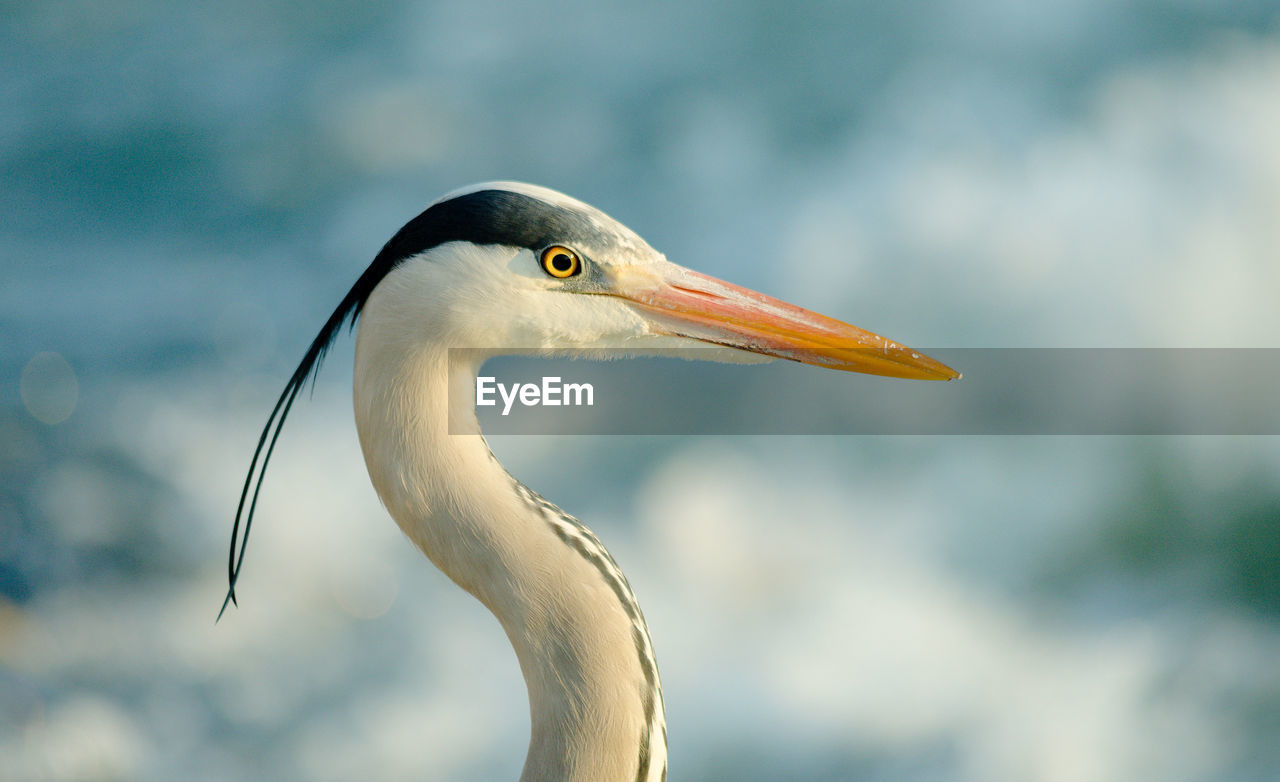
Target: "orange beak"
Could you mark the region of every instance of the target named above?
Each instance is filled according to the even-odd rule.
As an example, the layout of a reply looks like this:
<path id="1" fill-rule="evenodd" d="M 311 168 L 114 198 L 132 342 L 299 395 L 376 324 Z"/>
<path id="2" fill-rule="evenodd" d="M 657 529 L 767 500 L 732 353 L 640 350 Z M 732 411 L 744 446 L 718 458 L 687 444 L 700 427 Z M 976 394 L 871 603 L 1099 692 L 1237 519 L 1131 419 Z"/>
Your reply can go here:
<path id="1" fill-rule="evenodd" d="M 960 373 L 933 359 L 876 334 L 771 297 L 672 264 L 666 276 L 632 268 L 613 293 L 649 315 L 663 333 L 833 369 L 899 378 L 946 380 L 960 378 Z"/>

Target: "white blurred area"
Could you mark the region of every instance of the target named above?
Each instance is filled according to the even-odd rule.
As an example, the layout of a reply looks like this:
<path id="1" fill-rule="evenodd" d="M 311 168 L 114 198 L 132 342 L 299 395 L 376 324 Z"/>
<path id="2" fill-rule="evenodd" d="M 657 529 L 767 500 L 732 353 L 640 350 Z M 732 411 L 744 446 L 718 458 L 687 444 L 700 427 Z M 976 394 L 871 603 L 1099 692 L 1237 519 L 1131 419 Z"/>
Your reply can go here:
<path id="1" fill-rule="evenodd" d="M 213 361 L 201 367 L 179 362 L 90 384 L 72 356 L 63 361 L 80 393 L 26 404 L 34 421 L 6 425 L 6 433 L 80 426 L 67 457 L 36 477 L 30 510 L 40 525 L 89 552 L 134 546 L 164 554 L 143 575 L 58 576 L 21 601 L 0 600 L 0 780 L 488 780 L 517 778 L 527 744 L 525 688 L 498 623 L 413 551 L 374 498 L 358 450 L 350 414 L 350 342 L 330 356 L 312 399 L 300 398 L 271 464 L 240 587 L 241 606 L 213 624 L 226 582 L 224 556 L 237 495 L 265 415 L 314 328 L 406 212 L 408 184 L 367 184 L 409 170 L 434 183 L 439 168 L 476 180 L 506 175 L 481 156 L 511 125 L 494 120 L 485 101 L 543 109 L 502 53 L 517 45 L 525 59 L 572 42 L 593 63 L 538 72 L 555 79 L 576 68 L 577 94 L 534 114 L 526 138 L 540 156 L 514 175 L 576 190 L 652 240 L 675 261 L 928 347 L 1280 347 L 1280 33 L 1225 32 L 1193 47 L 1134 54 L 1081 88 L 1067 110 L 1037 98 L 1036 82 L 1019 77 L 1020 48 L 1059 41 L 1008 3 L 956 6 L 917 34 L 938 36 L 947 22 L 987 25 L 994 50 L 975 57 L 972 71 L 928 55 L 897 72 L 817 155 L 797 154 L 782 142 L 767 70 L 748 66 L 741 93 L 701 87 L 644 119 L 618 116 L 590 98 L 594 92 L 644 95 L 675 79 L 683 56 L 702 68 L 733 49 L 717 35 L 767 38 L 771 24 L 831 35 L 832 20 L 754 17 L 765 28 L 718 31 L 722 12 L 710 6 L 663 10 L 667 23 L 642 20 L 634 11 L 577 9 L 557 23 L 513 14 L 500 24 L 467 3 L 400 8 L 398 60 L 354 63 L 337 55 L 312 80 L 305 123 L 337 171 L 312 175 L 285 128 L 259 137 L 226 165 L 225 180 L 264 208 L 288 211 L 323 177 L 366 182 L 303 230 L 314 242 L 307 265 L 273 265 L 268 247 L 250 269 L 210 251 L 192 265 L 192 283 L 164 278 L 133 285 L 154 308 L 95 326 L 123 343 L 150 318 L 214 344 Z M 972 782 L 1260 781 L 1280 775 L 1280 622 L 1274 603 L 1227 596 L 1214 535 L 1235 506 L 1280 493 L 1280 443 L 1274 437 L 498 438 L 492 444 L 512 473 L 599 531 L 635 587 L 649 620 L 662 673 L 675 779 L 967 780 Z M 1126 525 L 1127 514 L 1160 519 L 1161 500 L 1147 500 L 1151 484 L 1199 511 L 1169 539 Z M 1097 3 L 1054 3 L 1063 38 L 1107 20 Z M 442 59 L 495 93 L 482 97 L 450 80 L 415 86 Z M 639 122 L 653 138 L 644 172 L 615 162 L 635 141 Z M 116 462 L 130 464 L 144 495 L 123 494 Z M 37 306 L 0 295 L 8 311 L 35 320 Z M 629 28 L 637 47 L 609 45 L 608 31 Z"/>
<path id="2" fill-rule="evenodd" d="M 909 77 L 872 112 L 871 128 L 851 140 L 842 164 L 808 195 L 786 235 L 785 294 L 836 305 L 849 293 L 894 284 L 903 255 L 916 261 L 907 284 L 931 294 L 941 289 L 954 299 L 940 308 L 972 315 L 964 324 L 964 344 L 1002 347 L 1276 347 L 1280 338 L 1280 308 L 1271 305 L 1280 283 L 1280 106 L 1267 98 L 1280 85 L 1280 49 L 1274 37 L 1266 40 L 1224 39 L 1189 60 L 1148 64 L 1120 70 L 1084 95 L 1079 114 L 1052 124 L 1042 117 L 1009 145 L 982 135 L 987 126 L 1028 120 L 1001 116 L 997 84 L 954 84 L 939 67 Z"/>

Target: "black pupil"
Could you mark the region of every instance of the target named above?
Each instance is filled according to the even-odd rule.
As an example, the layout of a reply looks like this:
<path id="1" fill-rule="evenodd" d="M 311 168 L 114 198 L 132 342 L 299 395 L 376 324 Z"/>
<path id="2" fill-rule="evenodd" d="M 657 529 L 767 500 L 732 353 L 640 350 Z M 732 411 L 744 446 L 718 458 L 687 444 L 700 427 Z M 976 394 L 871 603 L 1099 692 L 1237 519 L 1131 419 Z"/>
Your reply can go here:
<path id="1" fill-rule="evenodd" d="M 565 272 L 572 268 L 572 261 L 571 257 L 563 253 L 554 255 L 551 262 L 553 268 L 560 272 Z"/>

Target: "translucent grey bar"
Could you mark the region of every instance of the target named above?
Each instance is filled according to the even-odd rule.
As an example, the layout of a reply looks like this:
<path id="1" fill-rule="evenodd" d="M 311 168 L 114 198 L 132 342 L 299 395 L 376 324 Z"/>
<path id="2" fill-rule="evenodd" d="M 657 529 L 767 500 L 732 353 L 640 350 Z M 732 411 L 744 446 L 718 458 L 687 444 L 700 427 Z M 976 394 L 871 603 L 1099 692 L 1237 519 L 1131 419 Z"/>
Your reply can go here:
<path id="1" fill-rule="evenodd" d="M 963 349 L 922 350 L 963 373 L 963 379 L 949 382 L 895 379 L 835 371 L 783 361 L 760 365 L 724 364 L 649 356 L 611 361 L 537 356 L 528 351 L 489 360 L 479 373 L 507 386 L 517 383 L 542 384 L 544 378 L 561 378 L 561 383 L 591 384 L 593 405 L 526 406 L 515 401 L 504 416 L 501 394 L 494 405 L 474 408 L 487 434 L 845 434 L 1280 435 L 1280 349 Z M 472 408 L 474 395 L 453 393 L 449 405 Z M 476 357 L 467 351 L 453 350 L 450 361 L 472 362 Z"/>

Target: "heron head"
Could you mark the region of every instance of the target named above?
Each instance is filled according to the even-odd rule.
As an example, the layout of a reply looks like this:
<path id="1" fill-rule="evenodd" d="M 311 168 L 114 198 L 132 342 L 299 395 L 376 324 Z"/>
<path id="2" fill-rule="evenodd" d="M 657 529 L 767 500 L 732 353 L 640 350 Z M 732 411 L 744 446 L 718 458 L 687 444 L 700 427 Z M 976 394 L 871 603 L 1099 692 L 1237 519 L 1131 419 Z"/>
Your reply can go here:
<path id="1" fill-rule="evenodd" d="M 837 369 L 897 377 L 942 380 L 956 378 L 958 373 L 930 358 L 873 333 L 671 263 L 628 228 L 593 207 L 550 189 L 512 182 L 497 182 L 474 186 L 445 196 L 400 230 L 369 269 L 384 266 L 366 293 L 369 305 L 362 317 L 392 318 L 411 340 L 414 332 L 448 347 L 472 348 L 496 354 L 512 350 L 583 351 L 606 357 L 637 349 L 705 348 L 695 355 L 715 360 L 734 361 L 778 357 Z"/>

